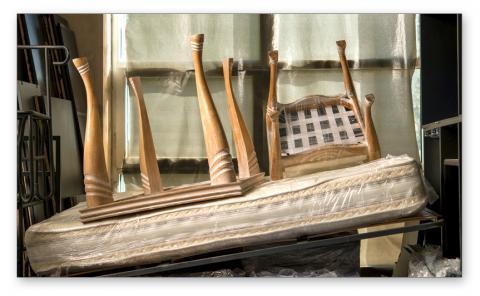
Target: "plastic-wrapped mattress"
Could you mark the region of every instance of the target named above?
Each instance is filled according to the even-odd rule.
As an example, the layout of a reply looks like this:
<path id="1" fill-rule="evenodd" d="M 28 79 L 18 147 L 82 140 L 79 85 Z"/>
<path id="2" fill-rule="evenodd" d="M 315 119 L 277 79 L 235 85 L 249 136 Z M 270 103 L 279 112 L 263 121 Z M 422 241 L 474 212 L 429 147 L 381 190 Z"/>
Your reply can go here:
<path id="1" fill-rule="evenodd" d="M 299 177 L 267 182 L 253 189 L 244 196 L 229 199 L 184 206 L 127 217 L 83 224 L 79 218 L 79 210 L 87 206 L 83 203 L 28 228 L 25 239 L 28 257 L 35 272 L 42 275 L 62 275 L 87 271 L 154 263 L 229 248 L 252 245 L 366 225 L 413 214 L 423 208 L 427 201 L 423 181 L 417 163 L 409 156 L 384 158 L 351 168 L 316 173 Z"/>

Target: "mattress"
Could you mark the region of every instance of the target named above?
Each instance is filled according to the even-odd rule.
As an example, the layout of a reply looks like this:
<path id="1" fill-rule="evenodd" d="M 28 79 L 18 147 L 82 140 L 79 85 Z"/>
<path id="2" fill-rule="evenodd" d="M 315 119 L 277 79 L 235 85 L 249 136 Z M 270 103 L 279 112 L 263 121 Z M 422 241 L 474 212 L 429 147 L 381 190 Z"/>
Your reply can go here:
<path id="1" fill-rule="evenodd" d="M 28 258 L 34 271 L 40 275 L 60 276 L 75 273 L 156 263 L 219 250 L 266 243 L 309 235 L 318 234 L 371 224 L 411 215 L 423 209 L 427 201 L 423 181 L 418 164 L 408 155 L 384 158 L 353 167 L 331 171 L 319 172 L 303 176 L 264 183 L 254 188 L 244 196 L 161 210 L 129 217 L 111 219 L 84 224 L 79 219 L 79 210 L 87 206 L 82 203 L 31 227 L 26 231 L 25 240 Z"/>

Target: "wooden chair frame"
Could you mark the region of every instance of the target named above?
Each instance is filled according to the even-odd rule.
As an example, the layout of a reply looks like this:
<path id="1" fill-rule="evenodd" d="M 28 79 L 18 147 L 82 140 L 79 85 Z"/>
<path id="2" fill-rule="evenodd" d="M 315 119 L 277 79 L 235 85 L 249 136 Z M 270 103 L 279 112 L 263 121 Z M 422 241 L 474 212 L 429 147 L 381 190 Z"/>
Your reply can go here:
<path id="1" fill-rule="evenodd" d="M 310 165 L 314 163 L 322 163 L 318 169 L 332 169 L 352 165 L 352 156 L 357 164 L 360 161 L 370 161 L 380 157 L 380 148 L 372 119 L 371 110 L 374 99 L 373 93 L 365 96 L 364 117 L 361 113 L 356 93 L 349 70 L 345 53 L 346 42 L 342 40 L 336 42 L 339 55 L 345 90 L 345 94 L 334 96 L 307 96 L 289 104 L 278 104 L 277 99 L 276 87 L 277 75 L 278 51 L 269 51 L 270 82 L 266 113 L 266 124 L 269 149 L 269 165 L 271 180 L 283 179 L 285 170 L 292 167 Z M 365 136 L 365 141 L 358 144 L 328 144 L 312 150 L 285 156 L 281 155 L 279 120 L 281 109 L 288 111 L 297 111 L 322 107 L 342 104 L 347 110 L 352 110 Z"/>
<path id="2" fill-rule="evenodd" d="M 135 95 L 138 114 L 140 163 L 141 178 L 144 192 L 128 194 L 120 199 L 114 199 L 109 183 L 104 154 L 99 112 L 97 108 L 97 100 L 93 91 L 87 58 L 74 59 L 73 62 L 82 77 L 87 93 L 87 121 L 85 137 L 84 171 L 86 190 L 87 208 L 80 211 L 81 222 L 87 222 L 192 203 L 243 195 L 255 185 L 265 180 L 259 168 L 253 143 L 234 97 L 231 82 L 231 73 L 232 59 L 224 59 L 223 66 L 230 122 L 232 126 L 239 167 L 239 178 L 235 174 L 234 167 L 225 134 L 206 82 L 202 62 L 202 56 L 204 36 L 200 34 L 191 36 L 191 43 L 199 105 L 209 166 L 210 182 L 191 184 L 168 188 L 162 186 L 161 176 L 156 157 L 154 144 L 139 77 L 129 77 L 129 82 Z"/>

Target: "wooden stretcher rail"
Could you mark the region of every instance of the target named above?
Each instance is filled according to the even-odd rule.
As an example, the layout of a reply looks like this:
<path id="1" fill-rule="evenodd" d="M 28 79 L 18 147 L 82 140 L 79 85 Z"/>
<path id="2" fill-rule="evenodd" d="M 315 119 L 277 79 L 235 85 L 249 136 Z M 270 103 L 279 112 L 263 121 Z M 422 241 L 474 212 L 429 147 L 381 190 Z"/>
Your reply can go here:
<path id="1" fill-rule="evenodd" d="M 209 182 L 201 184 L 193 184 L 185 186 L 178 186 L 162 192 L 151 194 L 145 194 L 116 201 L 110 204 L 85 209 L 80 211 L 82 222 L 90 222 L 103 219 L 135 214 L 155 210 L 163 209 L 193 203 L 215 200 L 230 197 L 240 196 L 244 194 L 257 184 L 264 181 L 263 173 L 244 179 L 240 179 L 235 182 L 224 184 L 213 185 Z"/>
<path id="2" fill-rule="evenodd" d="M 341 105 L 348 109 L 352 109 L 352 105 L 343 95 L 331 96 L 315 95 L 311 95 L 302 98 L 292 103 L 286 104 L 280 104 L 283 110 L 287 112 L 308 110 L 311 109 L 316 109 L 322 107 L 330 106 L 335 105 Z"/>
<path id="3" fill-rule="evenodd" d="M 368 149 L 367 145 L 363 144 L 342 145 L 340 144 L 335 144 L 327 145 L 323 148 L 287 156 L 282 156 L 282 163 L 284 167 L 289 167 L 307 163 L 312 162 L 333 160 L 348 157 L 359 156 L 368 154 Z"/>

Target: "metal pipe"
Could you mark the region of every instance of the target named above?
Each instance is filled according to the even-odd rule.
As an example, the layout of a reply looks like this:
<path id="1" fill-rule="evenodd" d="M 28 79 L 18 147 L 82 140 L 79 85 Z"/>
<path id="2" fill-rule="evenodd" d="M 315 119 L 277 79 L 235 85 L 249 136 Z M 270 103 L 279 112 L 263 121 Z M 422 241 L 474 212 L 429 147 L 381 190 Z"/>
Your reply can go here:
<path id="1" fill-rule="evenodd" d="M 17 45 L 17 49 L 28 49 L 32 50 L 35 49 L 44 50 L 45 72 L 45 79 L 46 95 L 48 103 L 48 114 L 51 119 L 51 102 L 49 85 L 50 81 L 49 74 L 49 61 L 48 50 L 57 50 L 62 49 L 65 54 L 64 60 L 60 61 L 52 61 L 52 65 L 61 65 L 65 64 L 69 61 L 70 55 L 68 48 L 62 45 Z M 50 123 L 51 126 L 51 120 Z"/>

